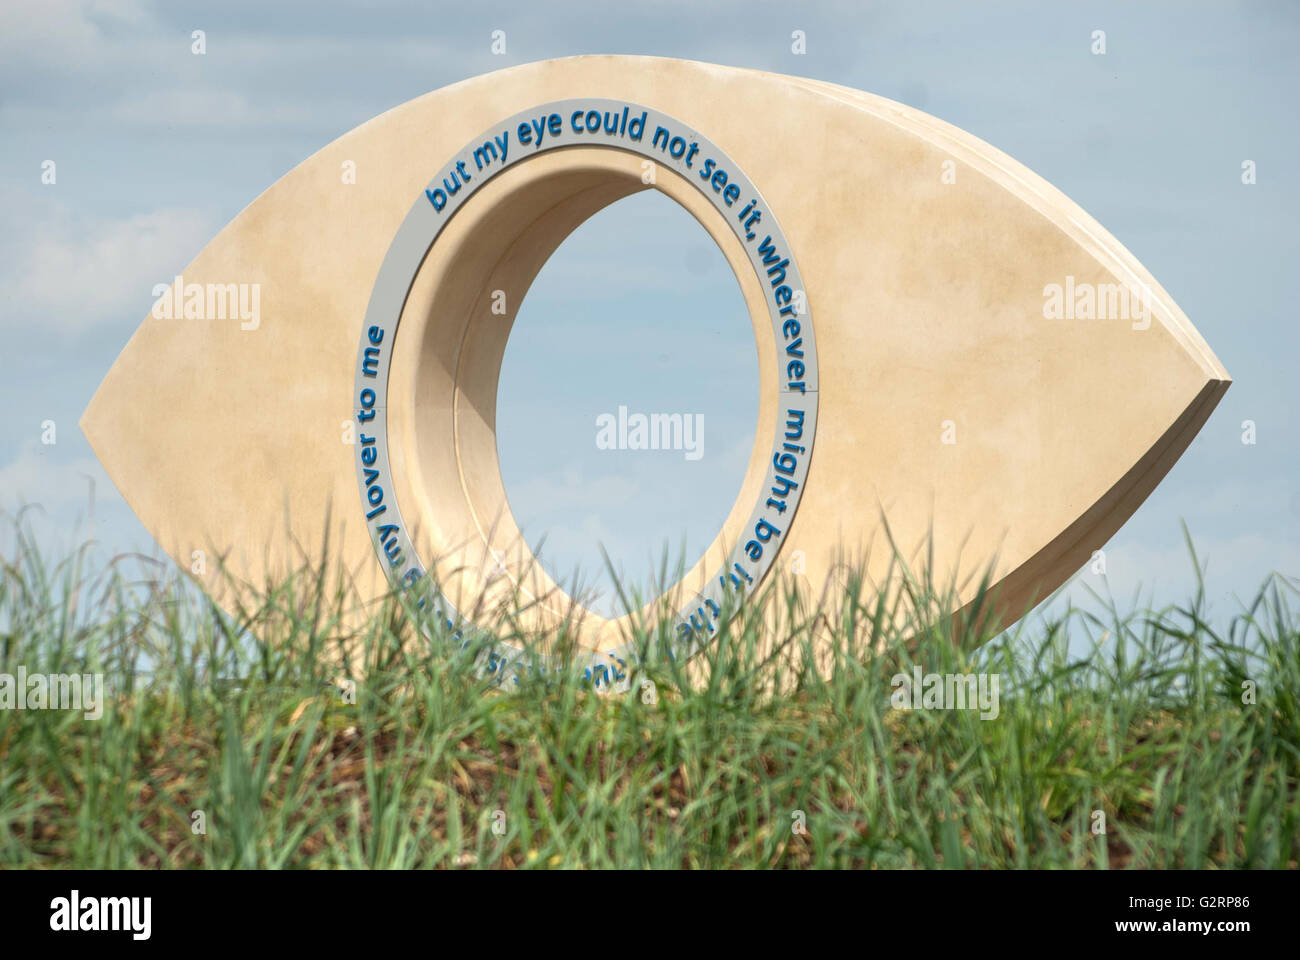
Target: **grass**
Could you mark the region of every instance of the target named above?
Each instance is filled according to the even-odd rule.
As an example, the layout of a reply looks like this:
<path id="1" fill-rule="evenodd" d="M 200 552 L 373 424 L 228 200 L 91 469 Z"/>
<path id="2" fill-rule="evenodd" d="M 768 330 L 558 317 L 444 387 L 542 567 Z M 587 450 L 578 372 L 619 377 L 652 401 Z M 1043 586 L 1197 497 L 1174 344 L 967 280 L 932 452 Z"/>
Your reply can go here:
<path id="1" fill-rule="evenodd" d="M 673 668 L 647 671 L 626 695 L 595 696 L 577 684 L 530 681 L 497 689 L 474 668 L 474 658 L 394 598 L 359 632 L 338 629 L 340 603 L 309 569 L 277 586 L 236 617 L 226 616 L 183 580 L 127 558 L 90 571 L 86 552 L 50 562 L 21 530 L 0 572 L 0 673 L 103 673 L 108 694 L 101 719 L 66 710 L 0 710 L 0 867 L 479 867 L 784 867 L 1295 867 L 1300 856 L 1300 628 L 1294 584 L 1273 576 L 1221 634 L 1206 622 L 1202 591 L 1181 608 L 1100 615 L 1074 610 L 997 635 L 937 615 L 947 597 L 922 583 L 874 597 L 852 581 L 815 611 L 805 611 L 783 584 L 773 584 L 736 616 L 708 652 L 707 680 L 692 687 Z M 996 672 L 1002 693 L 996 720 L 969 710 L 893 710 L 891 678 L 917 663 L 930 673 Z M 825 677 L 758 650 L 776 614 L 779 652 L 799 651 L 816 628 L 832 630 L 842 651 Z M 355 697 L 337 682 L 340 661 L 356 663 Z"/>

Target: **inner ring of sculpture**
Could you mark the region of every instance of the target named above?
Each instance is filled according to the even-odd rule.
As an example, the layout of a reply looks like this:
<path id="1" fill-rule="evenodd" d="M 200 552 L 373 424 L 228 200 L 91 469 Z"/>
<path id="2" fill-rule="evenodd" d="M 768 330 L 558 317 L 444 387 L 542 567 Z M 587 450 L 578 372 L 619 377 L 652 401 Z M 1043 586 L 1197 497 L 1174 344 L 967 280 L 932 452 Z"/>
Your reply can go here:
<path id="1" fill-rule="evenodd" d="M 741 492 L 717 538 L 667 595 L 676 612 L 674 656 L 688 656 L 708 645 L 720 610 L 757 587 L 774 562 L 797 508 L 810 462 L 817 419 L 817 357 L 808 298 L 791 249 L 760 193 L 737 166 L 711 142 L 665 114 L 626 102 L 593 99 L 551 102 L 502 121 L 456 154 L 416 201 L 392 242 L 371 292 L 357 358 L 354 397 L 358 415 L 357 474 L 366 522 L 380 560 L 394 585 L 412 585 L 431 572 L 423 558 L 435 558 L 439 613 L 450 622 L 479 620 L 508 605 L 540 632 L 565 619 L 594 661 L 635 662 L 626 617 L 610 621 L 575 604 L 535 561 L 510 512 L 498 464 L 495 425 L 498 378 L 511 323 L 530 284 L 551 254 L 576 227 L 609 204 L 640 190 L 655 187 L 685 207 L 716 241 L 737 276 L 753 323 L 759 360 L 760 404 L 754 445 Z"/>

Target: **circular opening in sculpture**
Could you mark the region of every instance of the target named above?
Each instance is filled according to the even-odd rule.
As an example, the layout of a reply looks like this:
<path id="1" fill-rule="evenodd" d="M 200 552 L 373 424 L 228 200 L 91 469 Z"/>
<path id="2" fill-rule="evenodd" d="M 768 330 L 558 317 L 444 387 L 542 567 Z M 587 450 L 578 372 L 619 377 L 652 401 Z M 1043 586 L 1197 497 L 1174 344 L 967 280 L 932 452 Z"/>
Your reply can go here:
<path id="1" fill-rule="evenodd" d="M 545 633 L 564 620 L 574 625 L 583 647 L 606 649 L 626 640 L 629 625 L 621 605 L 595 611 L 573 596 L 537 560 L 509 504 L 501 474 L 497 438 L 497 403 L 503 358 L 514 319 L 538 273 L 566 238 L 592 216 L 625 197 L 653 188 L 675 201 L 706 231 L 739 284 L 757 349 L 759 393 L 756 429 L 730 439 L 748 455 L 743 483 L 718 532 L 692 567 L 663 591 L 668 605 L 677 605 L 700 593 L 741 537 L 763 485 L 772 433 L 776 430 L 775 375 L 776 349 L 759 282 L 741 246 L 722 217 L 686 178 L 661 169 L 653 185 L 643 182 L 640 157 L 618 150 L 573 148 L 538 156 L 511 168 L 480 188 L 445 226 L 419 270 L 404 307 L 388 385 L 387 431 L 393 466 L 393 485 L 420 556 L 425 557 L 441 592 L 456 609 L 480 624 L 508 615 L 528 630 Z M 647 609 L 662 598 L 644 596 Z"/>
<path id="2" fill-rule="evenodd" d="M 514 316 L 498 386 L 497 439 L 501 473 L 511 513 L 545 572 L 586 608 L 609 618 L 652 599 L 686 573 L 717 535 L 740 492 L 754 443 L 759 408 L 755 340 L 735 274 L 714 240 L 686 210 L 655 189 L 622 198 L 598 212 L 567 237 L 538 274 Z M 498 298 L 495 305 L 504 324 L 509 305 Z"/>
<path id="3" fill-rule="evenodd" d="M 431 610 L 448 623 L 490 630 L 498 674 L 524 669 L 522 648 L 499 633 L 561 641 L 591 655 L 588 679 L 614 683 L 622 666 L 648 655 L 641 627 L 663 617 L 669 629 L 655 632 L 656 656 L 691 657 L 710 642 L 725 614 L 758 586 L 777 560 L 806 483 L 818 415 L 816 345 L 803 280 L 788 241 L 755 185 L 719 147 L 667 115 L 644 107 L 622 142 L 592 145 L 591 131 L 566 133 L 560 116 L 590 116 L 597 105 L 631 115 L 632 106 L 611 101 L 558 101 L 544 106 L 554 134 L 547 148 L 506 162 L 476 141 L 442 169 L 402 221 L 371 290 L 354 388 L 362 420 L 375 434 L 358 442 L 357 471 L 369 531 L 389 581 L 402 588 L 432 582 Z M 569 596 L 536 560 L 511 512 L 499 469 L 496 408 L 502 363 L 513 317 L 540 269 L 569 234 L 598 211 L 627 196 L 653 187 L 677 202 L 708 232 L 739 282 L 755 337 L 759 375 L 758 416 L 742 488 L 718 534 L 695 565 L 671 587 L 631 614 L 609 620 Z M 522 129 L 525 112 L 503 121 L 507 129 Z M 611 124 L 601 128 L 616 139 L 625 133 Z"/>

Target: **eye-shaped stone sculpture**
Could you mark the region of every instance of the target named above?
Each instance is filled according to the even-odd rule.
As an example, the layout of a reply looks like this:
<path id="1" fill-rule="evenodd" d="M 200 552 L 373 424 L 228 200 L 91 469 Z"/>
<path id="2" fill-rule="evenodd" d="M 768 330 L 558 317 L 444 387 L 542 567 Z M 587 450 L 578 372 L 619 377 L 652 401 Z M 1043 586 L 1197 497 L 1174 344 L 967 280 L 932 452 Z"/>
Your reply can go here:
<path id="1" fill-rule="evenodd" d="M 385 113 L 326 146 L 257 198 L 166 288 L 101 385 L 81 424 L 110 476 L 159 543 L 185 567 L 194 550 L 218 551 L 235 577 L 255 585 L 295 564 L 289 543 L 309 555 L 327 548 L 344 566 L 361 608 L 393 587 L 438 581 L 437 608 L 458 624 L 521 597 L 539 628 L 575 614 L 571 603 L 530 554 L 511 515 L 499 472 L 494 422 L 498 376 L 511 321 L 536 273 L 571 231 L 604 206 L 641 189 L 658 189 L 685 207 L 710 233 L 735 271 L 753 322 L 761 378 L 758 428 L 741 493 L 715 541 L 674 589 L 679 655 L 708 643 L 717 612 L 793 557 L 810 584 L 824 583 L 843 557 L 860 558 L 869 577 L 924 541 L 933 575 L 961 579 L 990 563 L 999 609 L 1018 613 L 1062 583 L 1134 512 L 1185 449 L 1228 386 L 1229 376 L 1186 317 L 1138 261 L 1085 212 L 1028 169 L 961 130 L 905 106 L 828 83 L 693 62 L 611 55 L 542 62 L 486 75 L 436 91 Z M 581 641 L 593 665 L 628 662 L 628 623 L 579 610 Z"/>

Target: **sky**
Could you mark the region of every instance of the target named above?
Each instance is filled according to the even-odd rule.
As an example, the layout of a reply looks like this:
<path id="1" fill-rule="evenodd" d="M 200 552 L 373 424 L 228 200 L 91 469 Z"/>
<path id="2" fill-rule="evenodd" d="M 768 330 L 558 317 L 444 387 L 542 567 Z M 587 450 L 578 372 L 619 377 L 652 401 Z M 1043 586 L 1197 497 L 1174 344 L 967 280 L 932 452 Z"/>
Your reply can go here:
<path id="1" fill-rule="evenodd" d="M 153 285 L 170 279 L 255 196 L 327 143 L 380 112 L 443 85 L 520 63 L 584 53 L 646 54 L 699 60 L 817 78 L 893 98 L 968 130 L 1041 174 L 1096 218 L 1152 271 L 1211 345 L 1236 382 L 1170 475 L 1106 547 L 1107 577 L 1083 570 L 1069 595 L 1091 588 L 1161 604 L 1185 600 L 1194 580 L 1180 524 L 1193 534 L 1216 614 L 1230 613 L 1272 571 L 1300 577 L 1300 432 L 1294 285 L 1296 251 L 1300 5 L 1281 3 L 988 2 L 754 3 L 301 4 L 0 1 L 0 293 L 0 508 L 12 516 L 26 503 L 33 528 L 52 555 L 92 537 L 104 553 L 157 550 L 82 438 L 76 423 L 104 374 L 151 306 Z M 738 490 L 749 450 L 722 438 L 752 435 L 758 400 L 753 338 L 735 279 L 703 230 L 668 200 L 651 192 L 621 201 L 582 226 L 546 264 L 520 310 L 503 367 L 498 430 L 502 471 L 513 511 L 549 566 L 562 574 L 581 566 L 599 587 L 602 544 L 624 575 L 642 581 L 664 548 L 663 531 L 681 531 L 668 547 L 691 563 L 716 533 Z M 630 411 L 702 415 L 703 455 L 597 449 L 596 417 Z M 669 354 L 664 332 L 691 326 L 717 363 Z M 1106 31 L 1106 54 L 1092 53 L 1096 29 Z M 194 30 L 204 30 L 206 53 L 192 53 Z M 506 52 L 493 53 L 493 31 L 505 31 Z M 1241 182 L 1246 160 L 1255 164 L 1256 183 Z M 791 50 L 796 29 L 806 36 L 806 53 Z M 570 292 L 575 275 L 588 279 L 580 299 Z M 1254 422 L 1255 443 L 1241 442 L 1246 420 Z M 543 366 L 563 374 L 538 383 Z M 586 344 L 560 354 L 555 343 Z"/>

